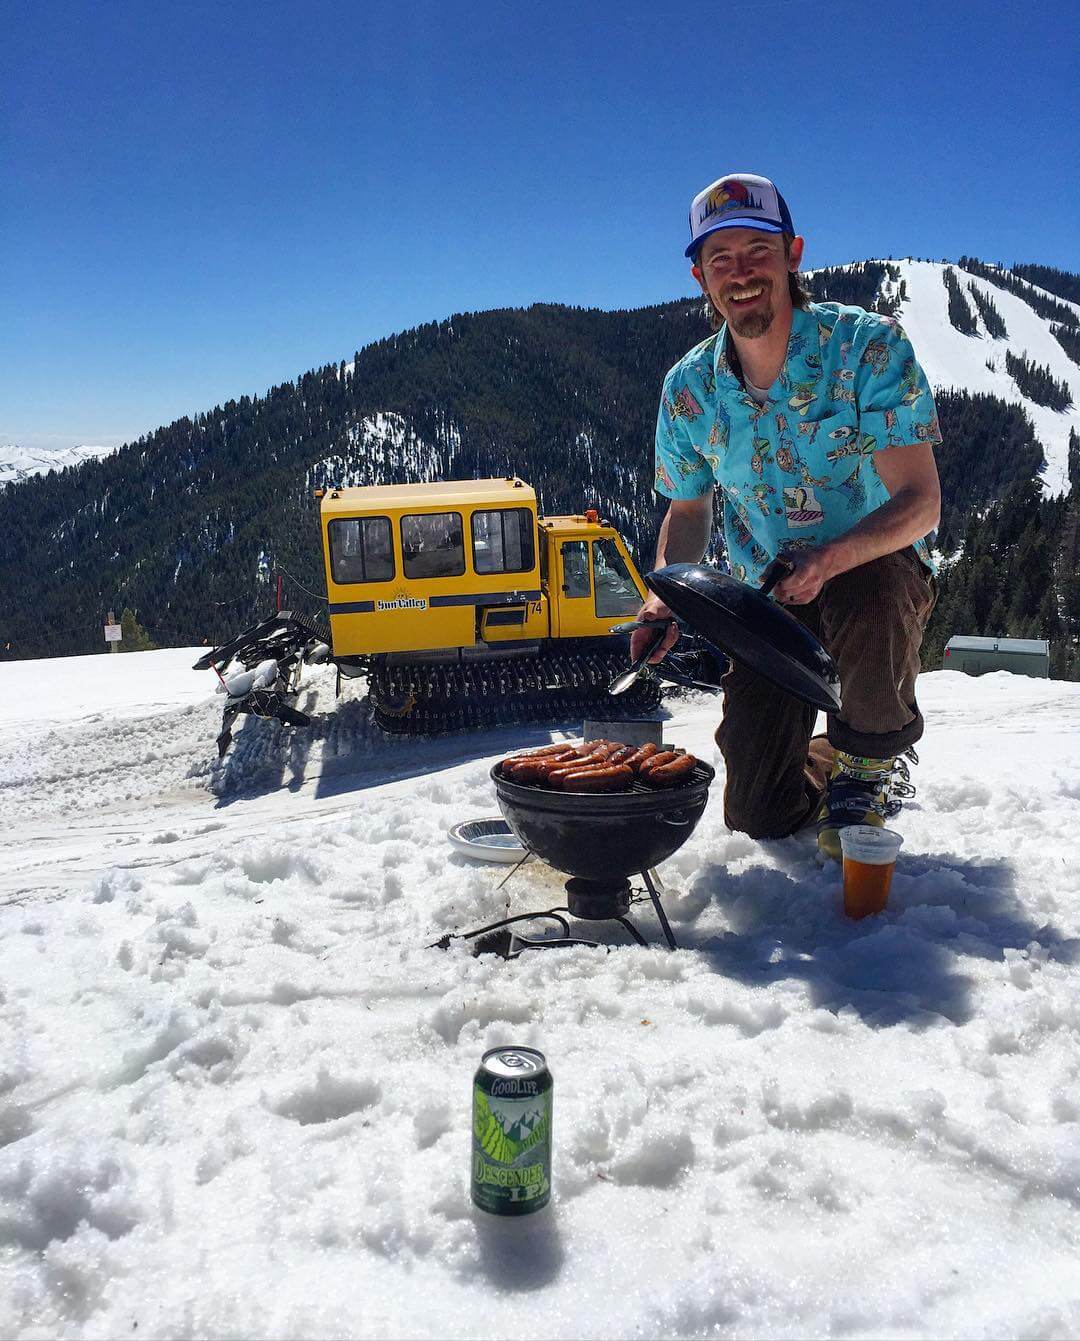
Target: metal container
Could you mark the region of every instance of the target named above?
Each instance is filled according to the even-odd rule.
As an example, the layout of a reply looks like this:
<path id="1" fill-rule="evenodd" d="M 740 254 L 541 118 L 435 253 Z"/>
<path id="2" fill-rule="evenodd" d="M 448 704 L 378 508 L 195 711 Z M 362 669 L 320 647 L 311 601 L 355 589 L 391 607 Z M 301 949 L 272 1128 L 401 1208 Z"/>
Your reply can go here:
<path id="1" fill-rule="evenodd" d="M 706 806 L 715 770 L 699 760 L 690 780 L 673 789 L 655 790 L 637 780 L 625 791 L 610 793 L 568 793 L 514 782 L 501 777 L 499 764 L 491 770 L 499 806 L 521 844 L 564 874 L 605 882 L 652 869 L 680 848 L 693 832 Z"/>
<path id="2" fill-rule="evenodd" d="M 499 1216 L 519 1216 L 541 1210 L 551 1199 L 551 1136 L 553 1081 L 542 1052 L 528 1047 L 507 1046 L 485 1051 L 473 1081 L 473 1129 L 471 1175 L 471 1199 L 480 1210 Z"/>

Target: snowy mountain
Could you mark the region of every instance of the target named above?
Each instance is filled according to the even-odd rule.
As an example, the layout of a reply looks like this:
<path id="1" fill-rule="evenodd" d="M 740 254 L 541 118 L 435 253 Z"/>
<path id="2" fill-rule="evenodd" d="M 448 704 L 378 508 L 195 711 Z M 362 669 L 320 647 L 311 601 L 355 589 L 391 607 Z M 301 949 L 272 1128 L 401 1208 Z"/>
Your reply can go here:
<path id="1" fill-rule="evenodd" d="M 445 838 L 452 823 L 497 812 L 489 768 L 504 752 L 566 733 L 510 727 L 433 740 L 377 737 L 352 686 L 337 702 L 332 668 L 309 671 L 302 698 L 315 723 L 297 732 L 250 717 L 225 761 L 215 757 L 221 703 L 191 649 L 0 664 L 0 1336 L 9 1337 L 686 1337 L 1076 1337 L 1080 1332 L 1077 1210 L 1080 1205 L 1080 685 L 1006 675 L 925 674 L 918 692 L 927 723 L 914 798 L 893 824 L 905 838 L 886 913 L 854 924 L 841 914 L 837 868 L 817 864 L 813 833 L 760 844 L 724 828 L 715 696 L 673 702 L 664 739 L 719 765 L 701 824 L 659 872 L 680 950 L 669 953 L 647 903 L 631 913 L 651 947 L 633 946 L 617 924 L 575 924 L 610 948 L 532 951 L 515 962 L 428 947 L 443 933 L 566 902 L 562 876 L 535 859 L 515 874 L 459 856 Z M 518 1041 L 542 1049 L 555 1076 L 552 1210 L 510 1225 L 474 1214 L 469 1203 L 470 1080 L 484 1049 Z"/>
<path id="2" fill-rule="evenodd" d="M 89 460 L 97 460 L 112 454 L 116 449 L 110 447 L 83 445 L 65 449 L 51 450 L 40 449 L 34 450 L 23 448 L 15 444 L 0 444 L 0 488 L 32 477 L 81 465 Z"/>
<path id="3" fill-rule="evenodd" d="M 990 394 L 1026 409 L 1048 461 L 1042 480 L 1047 491 L 1056 494 L 1068 491 L 1067 453 L 1070 428 L 1080 434 L 1080 366 L 1072 361 L 1052 332 L 1052 323 L 1037 313 L 1024 299 L 986 280 L 940 262 L 902 260 L 896 263 L 907 295 L 897 312 L 934 389 L 949 387 Z M 1052 377 L 1070 388 L 1072 407 L 1058 412 L 1023 395 L 1006 366 L 1006 354 L 1049 368 Z M 974 336 L 962 334 L 949 321 L 949 297 L 945 282 L 945 270 L 952 269 L 964 293 L 976 292 L 996 307 L 1007 330 L 1006 338 L 992 338 L 977 302 L 972 299 L 972 314 L 978 331 Z M 1080 305 L 1068 303 L 1018 279 L 1018 284 L 1071 309 L 1080 323 Z M 894 295 L 900 286 L 889 281 L 883 292 Z"/>
<path id="4" fill-rule="evenodd" d="M 18 485 L 0 491 L 0 586 L 15 594 L 1 613 L 0 639 L 27 656 L 94 650 L 102 613 L 113 606 L 132 608 L 158 644 L 219 642 L 266 613 L 275 565 L 291 576 L 293 602 L 318 601 L 324 575 L 312 488 L 333 484 L 520 475 L 536 487 L 548 515 L 599 506 L 641 558 L 653 552 L 658 516 L 651 457 L 658 391 L 666 369 L 708 333 L 699 300 L 685 299 L 650 308 L 611 312 L 547 305 L 460 315 L 382 339 L 343 361 L 163 427 L 116 456 L 38 480 L 33 511 L 20 505 Z M 1080 305 L 1049 294 L 1012 272 L 910 260 L 837 266 L 811 275 L 815 297 L 898 312 L 940 397 L 944 502 L 954 549 L 967 515 L 983 511 L 1041 468 L 1044 492 L 1060 496 L 1068 485 L 1069 437 L 1080 421 Z"/>

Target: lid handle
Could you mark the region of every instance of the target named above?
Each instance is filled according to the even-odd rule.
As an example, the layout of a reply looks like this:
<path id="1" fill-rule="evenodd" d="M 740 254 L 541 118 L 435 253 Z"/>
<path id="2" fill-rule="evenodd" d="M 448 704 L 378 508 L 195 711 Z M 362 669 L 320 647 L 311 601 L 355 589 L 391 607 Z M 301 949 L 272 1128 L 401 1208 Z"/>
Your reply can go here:
<path id="1" fill-rule="evenodd" d="M 763 573 L 759 589 L 762 595 L 769 595 L 780 581 L 794 571 L 795 565 L 789 560 L 779 556 L 767 566 Z"/>

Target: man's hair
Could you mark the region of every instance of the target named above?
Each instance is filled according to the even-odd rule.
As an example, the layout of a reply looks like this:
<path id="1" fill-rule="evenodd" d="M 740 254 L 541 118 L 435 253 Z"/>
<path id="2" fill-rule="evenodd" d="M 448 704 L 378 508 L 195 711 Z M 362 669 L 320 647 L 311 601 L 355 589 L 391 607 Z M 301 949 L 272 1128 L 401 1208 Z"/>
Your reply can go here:
<path id="1" fill-rule="evenodd" d="M 806 310 L 812 301 L 812 295 L 804 279 L 799 272 L 788 272 L 789 295 L 794 308 Z M 712 331 L 718 331 L 724 323 L 724 319 L 713 305 L 706 293 L 704 300 L 704 314 Z M 788 234 L 783 234 L 785 257 L 789 256 L 793 237 Z M 694 259 L 694 265 L 698 264 L 699 253 Z"/>

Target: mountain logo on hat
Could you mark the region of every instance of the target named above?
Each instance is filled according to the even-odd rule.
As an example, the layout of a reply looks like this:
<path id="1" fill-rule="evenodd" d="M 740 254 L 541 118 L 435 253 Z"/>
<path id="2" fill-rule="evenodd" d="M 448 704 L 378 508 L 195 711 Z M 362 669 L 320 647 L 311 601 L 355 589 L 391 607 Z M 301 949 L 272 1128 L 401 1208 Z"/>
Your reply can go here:
<path id="1" fill-rule="evenodd" d="M 716 184 L 709 193 L 704 203 L 704 209 L 699 217 L 702 221 L 714 214 L 736 208 L 761 210 L 763 206 L 760 199 L 755 199 L 746 186 L 736 179 L 730 179 Z"/>

